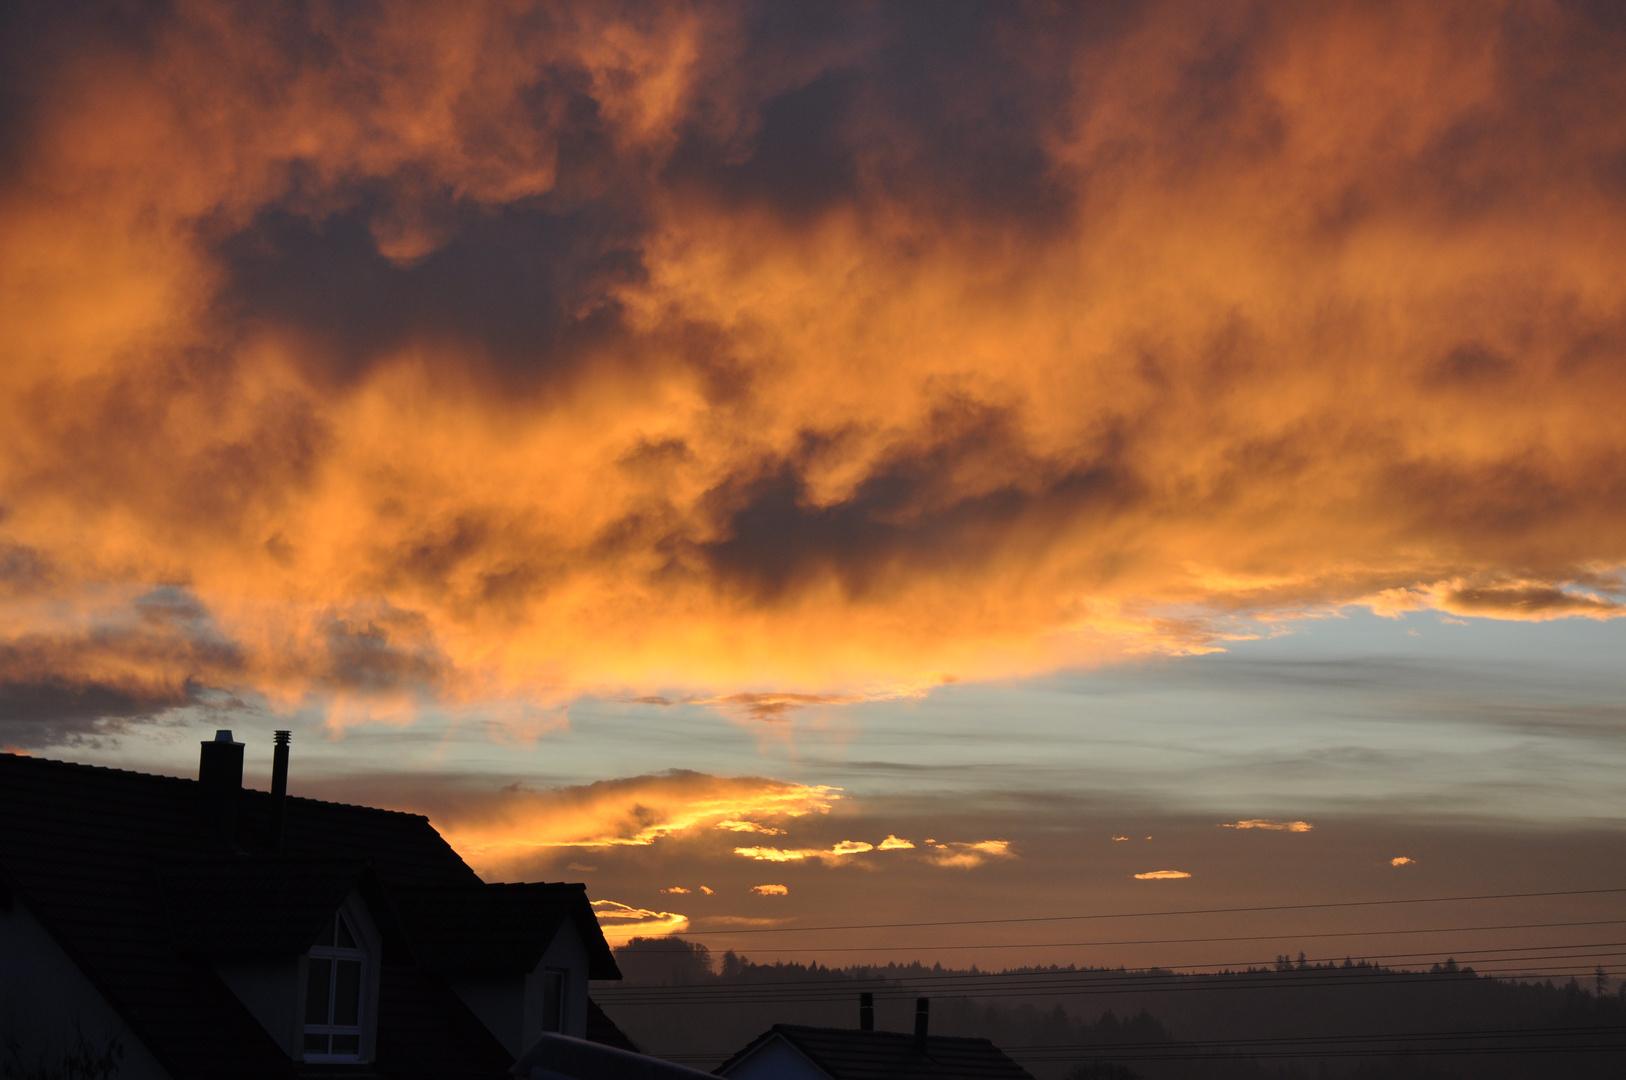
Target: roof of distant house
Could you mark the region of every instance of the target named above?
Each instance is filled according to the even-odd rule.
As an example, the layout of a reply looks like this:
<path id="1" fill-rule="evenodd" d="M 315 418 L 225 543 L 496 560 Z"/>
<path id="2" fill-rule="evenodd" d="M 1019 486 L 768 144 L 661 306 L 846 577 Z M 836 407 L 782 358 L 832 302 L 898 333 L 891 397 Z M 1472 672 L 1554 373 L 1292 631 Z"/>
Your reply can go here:
<path id="1" fill-rule="evenodd" d="M 714 1070 L 721 1076 L 773 1038 L 784 1039 L 836 1080 L 1032 1080 L 1032 1076 L 987 1039 L 929 1035 L 923 1042 L 906 1033 L 827 1028 L 782 1024 L 771 1028 Z"/>

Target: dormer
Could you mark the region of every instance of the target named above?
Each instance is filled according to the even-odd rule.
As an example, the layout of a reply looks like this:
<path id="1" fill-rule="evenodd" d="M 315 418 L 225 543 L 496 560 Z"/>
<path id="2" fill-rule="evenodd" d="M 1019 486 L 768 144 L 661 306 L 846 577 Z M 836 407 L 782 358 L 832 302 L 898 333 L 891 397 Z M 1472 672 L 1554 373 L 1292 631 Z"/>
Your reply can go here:
<path id="1" fill-rule="evenodd" d="M 376 1042 L 380 944 L 377 930 L 358 893 L 353 892 L 324 926 L 320 935 L 299 961 L 302 996 L 297 1012 L 302 1018 L 299 1056 L 308 1063 L 352 1063 L 372 1061 L 376 1053 Z"/>
<path id="2" fill-rule="evenodd" d="M 619 979 L 620 974 L 581 884 L 530 883 L 526 884 L 487 884 L 470 888 L 402 890 L 391 895 L 398 901 L 404 930 L 419 963 L 442 978 L 509 1053 L 517 1057 L 546 1032 L 586 1038 L 589 979 Z"/>
<path id="3" fill-rule="evenodd" d="M 375 1060 L 383 934 L 365 895 L 363 865 L 346 861 L 251 858 L 167 866 L 162 870 L 170 928 L 177 950 L 208 966 L 290 1059 L 316 1064 L 360 1064 Z"/>

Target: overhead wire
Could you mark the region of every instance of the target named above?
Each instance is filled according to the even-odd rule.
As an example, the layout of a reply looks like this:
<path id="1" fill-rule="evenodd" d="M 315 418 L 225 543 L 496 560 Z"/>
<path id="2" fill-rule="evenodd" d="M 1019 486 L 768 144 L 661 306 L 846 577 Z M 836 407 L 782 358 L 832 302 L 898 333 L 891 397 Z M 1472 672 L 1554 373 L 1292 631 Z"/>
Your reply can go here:
<path id="1" fill-rule="evenodd" d="M 1139 971 L 1067 970 L 1033 972 L 890 975 L 879 973 L 846 976 L 842 983 L 796 980 L 595 989 L 594 994 L 608 1004 L 730 1004 L 767 998 L 777 1003 L 842 1000 L 859 988 L 879 993 L 883 997 L 908 997 L 929 983 L 935 993 L 974 998 L 1057 996 L 1299 988 L 1355 986 L 1348 968 L 1335 967 L 1336 957 L 1305 959 L 1305 966 L 1284 970 L 1268 966 L 1200 972 L 1166 970 Z M 1585 965 L 1561 965 L 1562 971 L 1550 966 L 1541 971 L 1486 965 L 1505 964 L 1527 965 L 1562 960 L 1584 960 L 1588 964 L 1626 956 L 1626 952 L 1597 950 L 1622 948 L 1626 942 L 1596 942 L 1547 947 L 1536 955 L 1487 957 L 1462 976 L 1548 977 L 1585 971 Z M 1381 978 L 1388 985 L 1435 981 L 1453 972 L 1420 972 L 1367 967 L 1354 969 L 1362 976 Z M 1468 958 L 1482 953 L 1531 952 L 1545 947 L 1529 946 L 1508 949 L 1457 951 Z M 1381 955 L 1378 959 L 1438 955 L 1438 953 Z M 1557 952 L 1553 949 L 1586 949 L 1582 952 Z M 1275 977 L 1290 973 L 1290 981 Z"/>
<path id="2" fill-rule="evenodd" d="M 1059 915 L 858 924 L 837 924 L 806 926 L 750 927 L 723 930 L 685 930 L 685 936 L 726 936 L 842 930 L 887 929 L 946 926 L 986 925 L 1095 920 L 1119 918 L 1144 918 L 1192 915 L 1254 913 L 1282 911 L 1385 906 L 1615 894 L 1626 893 L 1626 886 L 1590 889 L 1535 891 L 1528 892 L 1305 903 Z"/>
<path id="3" fill-rule="evenodd" d="M 1293 939 L 1311 939 L 1456 933 L 1516 929 L 1527 929 L 1626 924 L 1626 918 L 1536 923 L 1518 923 L 1455 927 L 1283 933 L 1174 938 L 1130 939 L 1103 939 L 1091 941 L 1053 942 L 1007 942 L 939 944 L 921 943 L 851 946 L 772 946 L 773 954 L 794 953 L 798 954 L 843 952 L 896 951 L 900 949 L 915 949 L 923 951 L 1037 948 L 1104 947 L 1130 945 L 1207 943 Z M 646 945 L 640 948 L 639 954 L 687 954 L 693 951 L 686 947 L 661 948 Z M 686 932 L 675 936 L 687 938 Z"/>
<path id="4" fill-rule="evenodd" d="M 1194 1060 L 1227 1057 L 1273 1058 L 1348 1057 L 1529 1053 L 1626 1052 L 1626 1027 L 1593 1025 L 1551 1028 L 1483 1029 L 1384 1033 L 1149 1040 L 1114 1042 L 1013 1045 L 1002 1048 L 1006 1053 L 1023 1058 L 1086 1057 L 1103 1061 Z M 720 1061 L 726 1054 L 695 1053 L 670 1054 L 668 1061 Z M 1471 1044 L 1466 1046 L 1417 1045 L 1448 1041 Z M 1548 1040 L 1533 1044 L 1518 1040 Z M 1584 1042 L 1578 1040 L 1589 1035 L 1595 1038 Z"/>

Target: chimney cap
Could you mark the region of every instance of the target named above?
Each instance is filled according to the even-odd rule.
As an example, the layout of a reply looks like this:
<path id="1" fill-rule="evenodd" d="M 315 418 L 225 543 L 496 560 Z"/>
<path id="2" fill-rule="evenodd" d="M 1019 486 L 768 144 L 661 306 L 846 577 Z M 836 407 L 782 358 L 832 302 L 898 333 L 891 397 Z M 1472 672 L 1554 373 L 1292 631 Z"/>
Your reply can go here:
<path id="1" fill-rule="evenodd" d="M 230 743 L 234 742 L 232 730 L 227 729 L 217 729 L 213 741 L 217 742 Z"/>

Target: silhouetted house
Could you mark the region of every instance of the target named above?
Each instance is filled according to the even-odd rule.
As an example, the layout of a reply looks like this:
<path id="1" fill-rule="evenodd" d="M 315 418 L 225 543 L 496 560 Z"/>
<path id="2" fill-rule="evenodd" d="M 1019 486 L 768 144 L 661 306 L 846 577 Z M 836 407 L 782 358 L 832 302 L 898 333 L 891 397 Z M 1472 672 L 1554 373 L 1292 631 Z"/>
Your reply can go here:
<path id="1" fill-rule="evenodd" d="M 928 999 L 918 999 L 914 1034 L 873 1030 L 872 996 L 864 994 L 859 1029 L 816 1028 L 797 1025 L 776 1025 L 720 1065 L 714 1074 L 736 1080 L 1034 1080 L 1030 1075 L 987 1039 L 934 1036 L 928 1035 Z"/>
<path id="2" fill-rule="evenodd" d="M 241 789 L 243 748 L 223 732 L 204 747 L 199 781 L 0 754 L 0 1061 L 12 1039 L 22 1065 L 51 1065 L 72 1054 L 123 1054 L 118 1076 L 136 1078 L 438 1077 L 506 1077 L 518 1057 L 547 1031 L 630 1044 L 588 998 L 588 980 L 621 976 L 581 884 L 485 884 L 422 816 L 286 796 L 287 737 L 279 733 L 272 793 Z"/>

